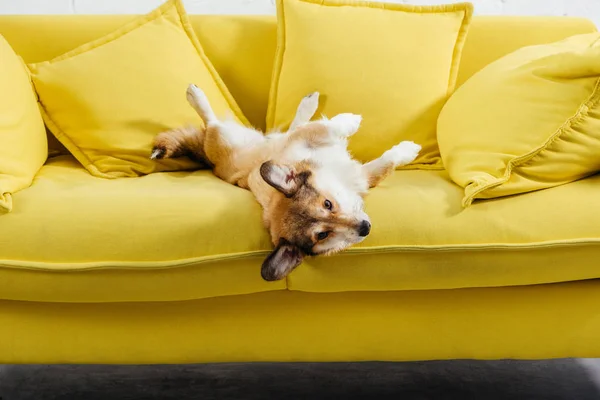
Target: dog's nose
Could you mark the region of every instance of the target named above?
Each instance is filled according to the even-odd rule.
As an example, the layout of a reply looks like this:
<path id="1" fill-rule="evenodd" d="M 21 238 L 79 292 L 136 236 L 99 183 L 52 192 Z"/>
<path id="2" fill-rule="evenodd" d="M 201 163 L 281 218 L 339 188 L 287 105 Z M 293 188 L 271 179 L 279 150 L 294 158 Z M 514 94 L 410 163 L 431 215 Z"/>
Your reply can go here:
<path id="1" fill-rule="evenodd" d="M 369 235 L 371 229 L 371 225 L 369 221 L 363 220 L 360 225 L 358 231 L 359 236 L 364 237 L 368 235 Z"/>

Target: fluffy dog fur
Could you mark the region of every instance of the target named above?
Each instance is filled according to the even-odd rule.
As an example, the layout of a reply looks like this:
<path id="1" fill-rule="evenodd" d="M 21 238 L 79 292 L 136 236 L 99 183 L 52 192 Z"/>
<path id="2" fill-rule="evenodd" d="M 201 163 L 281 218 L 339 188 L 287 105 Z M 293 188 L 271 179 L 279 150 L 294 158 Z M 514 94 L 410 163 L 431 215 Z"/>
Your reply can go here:
<path id="1" fill-rule="evenodd" d="M 263 221 L 270 234 L 275 248 L 262 264 L 261 275 L 267 281 L 283 279 L 308 256 L 333 254 L 362 241 L 369 234 L 371 227 L 369 218 L 364 211 L 363 199 L 369 189 L 379 184 L 398 166 L 408 164 L 416 158 L 421 148 L 413 142 L 402 142 L 384 153 L 381 157 L 363 165 L 352 158 L 347 150 L 347 139 L 359 129 L 362 116 L 351 114 L 339 114 L 330 119 L 325 118 L 310 122 L 318 106 L 319 93 L 311 94 L 302 99 L 294 119 L 287 133 L 271 133 L 267 135 L 232 121 L 220 121 L 213 111 L 205 94 L 194 84 L 187 89 L 187 99 L 205 123 L 205 128 L 181 128 L 162 133 L 156 136 L 151 158 L 190 156 L 204 161 L 212 167 L 216 176 L 230 183 L 250 190 L 263 208 Z"/>

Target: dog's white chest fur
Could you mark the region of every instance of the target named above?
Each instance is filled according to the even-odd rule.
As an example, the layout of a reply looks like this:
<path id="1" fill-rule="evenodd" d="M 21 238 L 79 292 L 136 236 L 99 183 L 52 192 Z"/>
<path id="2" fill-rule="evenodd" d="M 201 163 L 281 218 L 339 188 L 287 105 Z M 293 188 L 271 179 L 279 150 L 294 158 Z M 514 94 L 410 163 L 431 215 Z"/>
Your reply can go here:
<path id="1" fill-rule="evenodd" d="M 347 149 L 347 140 L 340 138 L 339 140 L 325 147 L 315 147 L 306 142 L 301 141 L 295 142 L 284 148 L 279 160 L 282 164 L 294 164 L 303 161 L 308 161 L 317 166 L 316 176 L 320 178 L 318 181 L 324 186 L 322 189 L 333 190 L 337 187 L 343 186 L 357 193 L 362 193 L 368 191 L 368 181 L 361 168 L 362 164 L 352 159 Z M 284 140 L 284 135 L 271 138 L 274 140 Z"/>

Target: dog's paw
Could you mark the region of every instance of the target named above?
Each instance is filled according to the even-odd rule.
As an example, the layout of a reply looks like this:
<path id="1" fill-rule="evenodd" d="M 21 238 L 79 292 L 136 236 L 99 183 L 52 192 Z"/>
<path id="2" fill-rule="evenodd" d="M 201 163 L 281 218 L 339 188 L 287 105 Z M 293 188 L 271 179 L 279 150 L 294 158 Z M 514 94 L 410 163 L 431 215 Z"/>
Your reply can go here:
<path id="1" fill-rule="evenodd" d="M 310 94 L 309 94 L 302 99 L 300 103 L 300 106 L 303 111 L 307 114 L 314 115 L 318 107 L 319 103 L 319 99 L 320 95 L 319 92 L 314 92 Z"/>
<path id="2" fill-rule="evenodd" d="M 362 116 L 360 115 L 348 113 L 343 113 L 335 116 L 328 121 L 327 122 L 329 128 L 334 135 L 345 138 L 351 136 L 358 131 L 359 128 L 362 121 Z"/>
<path id="3" fill-rule="evenodd" d="M 304 97 L 303 97 L 298 106 L 295 118 L 291 126 L 290 125 L 290 130 L 294 130 L 297 126 L 306 124 L 310 121 L 316 112 L 319 105 L 319 92 L 314 92 Z"/>
<path id="4" fill-rule="evenodd" d="M 387 160 L 391 162 L 396 166 L 401 166 L 409 164 L 415 160 L 419 154 L 421 150 L 421 146 L 411 141 L 403 141 L 389 150 L 384 153 L 383 157 Z"/>
<path id="5" fill-rule="evenodd" d="M 205 95 L 203 91 L 194 84 L 190 84 L 187 89 L 186 92 L 186 98 L 189 103 L 193 106 L 195 106 L 201 102 L 201 99 L 205 98 Z"/>
<path id="6" fill-rule="evenodd" d="M 167 131 L 159 134 L 155 137 L 152 149 L 150 156 L 150 159 L 155 160 L 173 157 L 177 151 L 178 146 L 178 142 L 174 136 L 173 131 Z"/>
<path id="7" fill-rule="evenodd" d="M 161 159 L 165 158 L 166 152 L 167 154 L 167 150 L 166 148 L 159 145 L 155 145 L 152 149 L 151 156 L 150 154 L 150 159 L 153 160 Z"/>

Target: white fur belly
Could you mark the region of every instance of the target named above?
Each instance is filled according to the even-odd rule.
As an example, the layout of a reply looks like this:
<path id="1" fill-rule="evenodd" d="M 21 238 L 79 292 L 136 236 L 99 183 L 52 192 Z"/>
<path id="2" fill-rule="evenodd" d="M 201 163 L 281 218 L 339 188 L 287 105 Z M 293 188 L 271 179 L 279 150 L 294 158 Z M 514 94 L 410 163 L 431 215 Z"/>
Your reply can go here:
<path id="1" fill-rule="evenodd" d="M 294 163 L 305 160 L 311 160 L 321 164 L 330 164 L 328 163 L 341 164 L 352 161 L 343 144 L 325 147 L 316 148 L 307 146 L 305 143 L 299 142 L 301 143 L 296 143 L 286 148 L 283 154 L 282 159 L 283 162 Z"/>
<path id="2" fill-rule="evenodd" d="M 221 122 L 221 135 L 229 144 L 232 148 L 244 148 L 264 142 L 265 139 L 262 133 L 253 129 L 242 126 L 232 121 Z"/>

